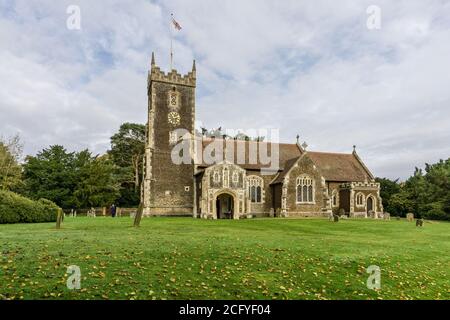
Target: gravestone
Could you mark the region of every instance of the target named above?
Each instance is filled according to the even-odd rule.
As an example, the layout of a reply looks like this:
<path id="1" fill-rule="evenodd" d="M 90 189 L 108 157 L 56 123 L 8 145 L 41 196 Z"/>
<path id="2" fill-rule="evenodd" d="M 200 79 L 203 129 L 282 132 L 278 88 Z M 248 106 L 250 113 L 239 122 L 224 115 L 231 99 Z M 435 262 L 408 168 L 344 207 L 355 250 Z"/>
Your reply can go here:
<path id="1" fill-rule="evenodd" d="M 275 216 L 275 212 L 274 208 L 271 208 L 270 210 L 269 217 L 273 218 Z"/>
<path id="2" fill-rule="evenodd" d="M 391 220 L 391 216 L 390 213 L 384 213 L 384 220 Z"/>
<path id="3" fill-rule="evenodd" d="M 424 221 L 423 219 L 417 219 L 416 223 L 416 227 L 423 227 Z"/>
<path id="4" fill-rule="evenodd" d="M 407 216 L 407 221 L 409 222 L 413 222 L 414 220 L 414 214 L 412 213 L 408 213 Z"/>
<path id="5" fill-rule="evenodd" d="M 61 224 L 63 219 L 63 214 L 62 209 L 58 209 L 57 214 L 56 229 L 60 229 L 61 228 Z"/>
<path id="6" fill-rule="evenodd" d="M 276 213 L 276 217 L 281 217 L 281 208 L 277 208 Z"/>
<path id="7" fill-rule="evenodd" d="M 329 221 L 333 221 L 334 219 L 334 215 L 331 211 L 329 214 Z"/>
<path id="8" fill-rule="evenodd" d="M 140 223 L 142 218 L 144 207 L 143 203 L 140 203 L 139 207 L 135 216 L 134 223 L 134 227 L 140 227 Z"/>
<path id="9" fill-rule="evenodd" d="M 338 215 L 334 215 L 334 222 L 339 222 L 339 216 Z"/>

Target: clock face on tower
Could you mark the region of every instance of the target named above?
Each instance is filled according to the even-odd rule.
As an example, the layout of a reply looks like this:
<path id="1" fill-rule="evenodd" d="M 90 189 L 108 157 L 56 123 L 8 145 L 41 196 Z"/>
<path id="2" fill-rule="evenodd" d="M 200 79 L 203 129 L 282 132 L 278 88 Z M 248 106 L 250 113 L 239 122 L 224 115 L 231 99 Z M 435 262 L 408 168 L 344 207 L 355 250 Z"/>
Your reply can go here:
<path id="1" fill-rule="evenodd" d="M 170 112 L 168 115 L 168 121 L 171 125 L 176 126 L 180 125 L 181 119 L 179 113 L 175 112 Z"/>

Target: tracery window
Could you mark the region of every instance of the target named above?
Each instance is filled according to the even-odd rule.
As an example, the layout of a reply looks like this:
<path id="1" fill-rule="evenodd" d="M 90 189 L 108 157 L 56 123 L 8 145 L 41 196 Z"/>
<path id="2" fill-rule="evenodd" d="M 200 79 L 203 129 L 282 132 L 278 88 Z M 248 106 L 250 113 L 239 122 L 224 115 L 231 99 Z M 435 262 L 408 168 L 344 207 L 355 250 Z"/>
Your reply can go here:
<path id="1" fill-rule="evenodd" d="M 314 180 L 312 179 L 308 176 L 302 176 L 297 178 L 296 183 L 297 203 L 314 203 Z"/>
<path id="2" fill-rule="evenodd" d="M 249 191 L 249 196 L 252 203 L 263 203 L 263 196 L 264 180 L 260 177 L 254 176 L 250 176 L 247 178 Z"/>

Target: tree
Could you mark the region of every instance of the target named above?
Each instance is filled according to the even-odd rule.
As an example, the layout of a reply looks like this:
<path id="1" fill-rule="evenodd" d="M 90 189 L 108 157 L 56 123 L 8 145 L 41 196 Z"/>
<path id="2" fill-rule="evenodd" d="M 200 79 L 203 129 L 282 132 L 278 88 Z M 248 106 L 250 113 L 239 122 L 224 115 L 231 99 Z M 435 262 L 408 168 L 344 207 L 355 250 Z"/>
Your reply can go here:
<path id="1" fill-rule="evenodd" d="M 77 169 L 75 165 L 76 153 L 69 153 L 63 146 L 55 145 L 41 151 L 34 157 L 32 156 L 27 157 L 24 166 L 24 178 L 26 195 L 33 199 L 38 199 L 43 198 L 51 200 L 63 208 L 76 207 L 76 202 L 73 196 L 73 192 L 76 186 Z"/>
<path id="2" fill-rule="evenodd" d="M 398 212 L 392 207 L 391 206 L 391 200 L 392 196 L 400 192 L 400 186 L 398 183 L 398 179 L 394 181 L 386 178 L 376 178 L 376 182 L 380 183 L 380 195 L 382 198 L 383 202 L 383 206 L 387 212 L 388 212 L 396 216 Z"/>
<path id="3" fill-rule="evenodd" d="M 115 202 L 120 194 L 120 186 L 115 178 L 115 169 L 114 165 L 107 155 L 94 157 L 87 151 L 78 154 L 77 157 L 80 165 L 77 177 L 78 182 L 74 191 L 74 196 L 79 207 L 103 207 L 108 206 Z"/>
<path id="4" fill-rule="evenodd" d="M 119 132 L 111 137 L 111 150 L 107 153 L 110 155 L 112 162 L 117 166 L 117 173 L 116 173 L 121 184 L 121 196 L 118 202 L 122 205 L 135 205 L 139 203 L 140 195 L 140 189 L 143 173 L 143 158 L 145 153 L 146 133 L 146 125 L 129 123 L 125 123 L 120 126 Z"/>
<path id="5" fill-rule="evenodd" d="M 381 184 L 381 194 L 383 201 L 387 203 L 386 207 L 388 211 L 395 215 L 405 216 L 408 212 L 412 212 L 418 217 L 440 220 L 450 220 L 450 159 L 442 160 L 435 164 L 425 164 L 425 170 L 416 168 L 414 174 L 402 184 L 398 184 L 397 181 L 390 181 L 387 179 L 377 179 Z"/>
<path id="6" fill-rule="evenodd" d="M 115 202 L 119 194 L 119 186 L 115 172 L 115 166 L 106 154 L 104 157 L 94 156 L 87 150 L 76 153 L 67 152 L 65 148 L 61 146 L 52 146 L 48 149 L 45 149 L 38 153 L 36 157 L 27 157 L 24 167 L 25 191 L 28 196 L 34 199 L 46 198 L 54 202 L 64 208 L 82 208 L 102 206 L 107 206 Z"/>
<path id="7" fill-rule="evenodd" d="M 19 163 L 22 153 L 23 146 L 18 135 L 17 135 L 7 141 L 0 139 L 0 190 L 13 190 L 20 186 L 22 182 L 22 169 Z"/>

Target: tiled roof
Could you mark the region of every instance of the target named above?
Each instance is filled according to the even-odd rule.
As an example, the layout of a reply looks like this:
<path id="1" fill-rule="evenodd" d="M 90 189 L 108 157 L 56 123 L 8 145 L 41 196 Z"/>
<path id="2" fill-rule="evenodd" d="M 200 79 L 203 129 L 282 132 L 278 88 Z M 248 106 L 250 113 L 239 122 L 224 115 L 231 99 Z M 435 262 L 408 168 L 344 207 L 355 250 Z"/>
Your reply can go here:
<path id="1" fill-rule="evenodd" d="M 279 173 L 275 179 L 271 184 L 275 184 L 282 183 L 285 177 L 289 171 L 295 164 L 300 157 L 296 157 L 287 161 L 285 167 L 283 171 Z"/>
<path id="2" fill-rule="evenodd" d="M 277 145 L 279 148 L 279 162 L 280 170 L 284 169 L 286 162 L 290 159 L 299 157 L 301 154 L 299 147 L 295 144 L 286 144 L 264 143 L 253 141 L 218 140 L 213 140 L 209 139 L 207 140 L 203 140 L 202 144 L 203 150 L 214 141 L 223 143 L 224 147 L 224 154 L 226 153 L 225 159 L 237 164 L 243 168 L 249 170 L 259 170 L 263 168 L 269 168 L 271 165 L 262 164 L 259 155 L 255 164 L 249 159 L 249 150 L 259 150 L 259 148 L 265 144 L 268 156 L 272 155 L 272 151 Z M 244 163 L 239 163 L 238 158 L 238 150 L 244 150 L 245 159 Z M 225 141 L 229 144 L 233 143 L 234 155 L 233 157 L 230 150 L 225 150 Z M 210 167 L 204 160 L 203 163 L 198 167 Z"/>
<path id="3" fill-rule="evenodd" d="M 366 180 L 370 180 L 371 178 L 363 165 L 359 161 L 354 154 L 341 154 L 335 153 L 313 152 L 308 152 L 304 155 L 307 156 L 316 164 L 325 180 L 336 182 L 362 182 Z M 299 158 L 298 156 L 297 158 L 287 161 L 285 166 L 284 171 L 280 172 L 271 184 L 282 183 L 289 170 L 293 167 Z"/>
<path id="4" fill-rule="evenodd" d="M 307 154 L 321 170 L 322 174 L 327 181 L 348 182 L 361 182 L 366 180 L 370 180 L 369 174 L 358 160 L 354 154 L 341 154 L 335 153 L 313 152 L 308 152 Z"/>
<path id="5" fill-rule="evenodd" d="M 323 152 L 308 152 L 305 154 L 314 162 L 321 172 L 325 180 L 339 182 L 360 182 L 371 179 L 370 174 L 359 160 L 356 154 L 327 153 Z M 261 163 L 258 156 L 258 163 L 251 163 L 249 157 L 249 151 L 251 147 L 257 150 L 263 143 L 253 141 L 217 140 L 208 139 L 202 141 L 202 151 L 214 141 L 221 142 L 225 147 L 225 142 L 234 144 L 234 155 L 224 147 L 224 154 L 227 153 L 225 159 L 237 164 L 247 170 L 258 170 L 270 167 Z M 296 144 L 282 144 L 266 143 L 267 149 L 267 154 L 271 155 L 272 147 L 278 145 L 279 148 L 280 170 L 281 171 L 272 183 L 274 184 L 282 182 L 285 176 L 303 153 Z M 238 144 L 240 144 L 239 148 L 245 150 L 245 163 L 242 164 L 237 161 Z M 204 162 L 198 167 L 205 168 L 211 166 Z"/>

